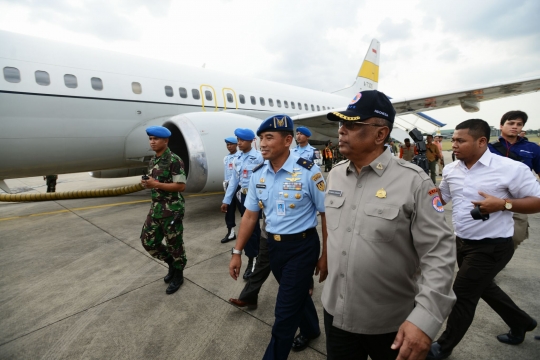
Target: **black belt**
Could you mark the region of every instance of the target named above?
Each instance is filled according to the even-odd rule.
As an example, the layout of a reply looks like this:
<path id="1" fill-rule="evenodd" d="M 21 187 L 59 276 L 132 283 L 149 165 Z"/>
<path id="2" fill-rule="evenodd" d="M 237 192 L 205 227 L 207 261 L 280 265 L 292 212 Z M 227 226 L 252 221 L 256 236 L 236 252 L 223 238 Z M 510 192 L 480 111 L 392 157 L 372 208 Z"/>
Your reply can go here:
<path id="1" fill-rule="evenodd" d="M 268 238 L 280 242 L 278 241 L 283 241 L 298 240 L 303 239 L 312 234 L 316 233 L 316 228 L 311 228 L 302 232 L 294 234 L 287 234 L 283 235 L 277 234 L 268 233 Z"/>
<path id="2" fill-rule="evenodd" d="M 512 237 L 496 238 L 488 238 L 477 240 L 464 239 L 456 236 L 457 239 L 467 244 L 499 244 L 508 242 L 512 241 Z"/>

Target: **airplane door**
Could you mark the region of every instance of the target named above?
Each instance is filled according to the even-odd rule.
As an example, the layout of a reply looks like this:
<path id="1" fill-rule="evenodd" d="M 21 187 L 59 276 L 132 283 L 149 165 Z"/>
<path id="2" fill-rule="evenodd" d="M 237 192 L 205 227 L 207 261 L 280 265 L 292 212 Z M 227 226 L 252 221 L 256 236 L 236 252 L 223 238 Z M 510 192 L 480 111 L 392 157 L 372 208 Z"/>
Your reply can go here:
<path id="1" fill-rule="evenodd" d="M 202 105 L 202 110 L 205 111 L 217 111 L 217 104 L 216 93 L 213 87 L 212 86 L 204 84 L 200 86 Z"/>
<path id="2" fill-rule="evenodd" d="M 236 94 L 234 90 L 230 88 L 223 88 L 222 90 L 224 105 L 224 110 L 229 109 L 238 109 L 238 106 Z"/>

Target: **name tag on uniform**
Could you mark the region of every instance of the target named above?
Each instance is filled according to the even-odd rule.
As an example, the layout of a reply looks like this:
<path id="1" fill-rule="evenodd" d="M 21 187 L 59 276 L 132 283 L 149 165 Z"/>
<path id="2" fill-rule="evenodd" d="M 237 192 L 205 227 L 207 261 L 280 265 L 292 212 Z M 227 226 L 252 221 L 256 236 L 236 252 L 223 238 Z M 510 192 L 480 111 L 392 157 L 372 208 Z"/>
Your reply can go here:
<path id="1" fill-rule="evenodd" d="M 278 216 L 285 216 L 285 202 L 282 200 L 277 200 L 276 203 L 276 212 Z"/>
<path id="2" fill-rule="evenodd" d="M 256 184 L 256 188 L 266 188 L 266 185 L 264 184 Z"/>
<path id="3" fill-rule="evenodd" d="M 300 182 L 284 182 L 283 185 L 283 190 L 295 190 L 299 191 L 302 190 L 302 183 Z"/>
<path id="4" fill-rule="evenodd" d="M 338 190 L 328 190 L 328 194 L 337 196 L 341 197 L 342 195 L 342 191 Z"/>

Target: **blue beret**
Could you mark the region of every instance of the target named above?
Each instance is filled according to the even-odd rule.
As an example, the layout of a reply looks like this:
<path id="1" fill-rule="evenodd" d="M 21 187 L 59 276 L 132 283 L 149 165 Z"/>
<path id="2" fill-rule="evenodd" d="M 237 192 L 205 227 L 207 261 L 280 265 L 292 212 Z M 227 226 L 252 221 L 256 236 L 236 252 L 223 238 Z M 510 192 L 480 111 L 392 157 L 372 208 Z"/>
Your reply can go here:
<path id="1" fill-rule="evenodd" d="M 171 134 L 170 130 L 164 127 L 160 126 L 151 126 L 146 129 L 146 134 L 147 132 L 148 136 L 153 136 L 161 138 L 168 138 L 172 135 Z"/>
<path id="2" fill-rule="evenodd" d="M 237 128 L 234 132 L 235 135 L 239 138 L 245 141 L 251 141 L 255 138 L 255 134 L 251 129 L 243 128 Z"/>
<path id="3" fill-rule="evenodd" d="M 264 120 L 259 127 L 257 131 L 257 136 L 264 132 L 269 131 L 288 131 L 293 132 L 293 121 L 289 116 L 285 115 L 274 115 Z"/>
<path id="4" fill-rule="evenodd" d="M 312 135 L 311 131 L 307 128 L 303 126 L 299 126 L 301 127 L 297 127 L 296 132 L 299 132 L 303 134 L 308 137 L 310 137 Z"/>
<path id="5" fill-rule="evenodd" d="M 228 137 L 224 139 L 226 143 L 238 144 L 237 143 L 237 138 L 233 136 L 229 137 Z"/>

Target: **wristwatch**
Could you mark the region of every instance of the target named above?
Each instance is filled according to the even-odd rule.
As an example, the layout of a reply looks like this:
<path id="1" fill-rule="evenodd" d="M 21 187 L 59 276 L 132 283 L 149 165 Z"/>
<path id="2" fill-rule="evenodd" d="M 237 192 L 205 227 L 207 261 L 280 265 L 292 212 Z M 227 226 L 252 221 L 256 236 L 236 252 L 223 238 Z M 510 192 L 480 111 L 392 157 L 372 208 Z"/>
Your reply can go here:
<path id="1" fill-rule="evenodd" d="M 231 254 L 235 254 L 242 255 L 242 250 L 238 250 L 233 247 L 231 251 Z"/>
<path id="2" fill-rule="evenodd" d="M 512 208 L 512 203 L 507 199 L 502 199 L 505 201 L 504 208 L 506 210 L 511 210 Z"/>

